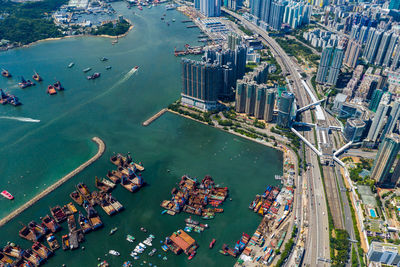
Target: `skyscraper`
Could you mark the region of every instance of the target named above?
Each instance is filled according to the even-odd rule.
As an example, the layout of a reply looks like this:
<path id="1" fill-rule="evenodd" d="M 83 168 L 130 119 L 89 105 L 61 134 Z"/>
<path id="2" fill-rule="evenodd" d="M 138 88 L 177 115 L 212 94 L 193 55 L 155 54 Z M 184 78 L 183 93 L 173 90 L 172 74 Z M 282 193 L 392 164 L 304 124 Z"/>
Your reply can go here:
<path id="1" fill-rule="evenodd" d="M 382 39 L 383 33 L 383 31 L 379 30 L 371 29 L 368 37 L 363 56 L 368 63 L 373 63 L 375 59 Z"/>
<path id="2" fill-rule="evenodd" d="M 262 0 L 251 0 L 250 3 L 250 13 L 255 16 L 259 18 L 261 17 L 261 8 Z"/>
<path id="3" fill-rule="evenodd" d="M 393 57 L 394 50 L 399 39 L 397 34 L 392 34 L 391 39 L 390 37 L 390 42 L 388 46 L 386 54 L 382 65 L 387 67 L 391 65 L 392 61 L 392 57 Z"/>
<path id="4" fill-rule="evenodd" d="M 370 28 L 366 26 L 362 26 L 360 30 L 359 38 L 359 42 L 360 40 L 361 44 L 364 44 L 366 42 L 369 32 Z"/>
<path id="5" fill-rule="evenodd" d="M 380 102 L 383 95 L 383 91 L 381 89 L 377 89 L 373 91 L 370 103 L 369 104 L 369 109 L 375 113 L 378 107 Z"/>
<path id="6" fill-rule="evenodd" d="M 260 14 L 259 18 L 263 21 L 268 24 L 270 24 L 272 9 L 271 11 L 272 7 L 273 0 L 261 0 L 260 10 Z"/>
<path id="7" fill-rule="evenodd" d="M 283 18 L 285 10 L 285 7 L 287 3 L 286 1 L 277 1 L 272 3 L 271 12 L 269 22 L 270 27 L 275 30 L 280 30 L 281 26 L 282 26 Z"/>
<path id="8" fill-rule="evenodd" d="M 216 64 L 209 63 L 187 59 L 182 59 L 181 63 L 182 65 L 182 104 L 195 107 L 206 111 L 211 110 L 216 108 L 216 104 L 218 93 L 222 85 L 221 67 Z"/>
<path id="9" fill-rule="evenodd" d="M 243 80 L 242 80 L 237 80 L 236 87 L 235 109 L 235 111 L 239 113 L 243 113 L 245 112 L 246 102 L 247 82 Z"/>
<path id="10" fill-rule="evenodd" d="M 375 64 L 378 65 L 382 65 L 388 51 L 389 45 L 391 41 L 392 37 L 392 32 L 384 32 L 379 46 L 375 60 Z"/>
<path id="11" fill-rule="evenodd" d="M 200 10 L 200 0 L 194 0 L 194 5 L 195 9 Z"/>
<path id="12" fill-rule="evenodd" d="M 371 125 L 370 129 L 367 136 L 367 140 L 371 142 L 376 142 L 379 134 L 382 129 L 383 126 L 385 121 L 385 118 L 389 108 L 390 98 L 391 97 L 389 93 L 385 93 L 382 97 L 382 98 L 379 104 Z"/>
<path id="13" fill-rule="evenodd" d="M 392 134 L 389 136 L 385 137 L 379 148 L 377 155 L 374 162 L 371 174 L 371 178 L 381 184 L 385 184 L 390 183 L 389 173 L 400 149 L 400 136 L 396 134 Z"/>
<path id="14" fill-rule="evenodd" d="M 256 99 L 256 92 L 257 84 L 254 82 L 249 82 L 247 85 L 246 99 L 245 112 L 247 114 L 251 116 L 255 115 L 254 114 Z"/>
<path id="15" fill-rule="evenodd" d="M 200 0 L 200 12 L 206 16 L 209 17 L 219 17 L 221 12 L 220 10 L 221 6 L 221 1 L 219 0 Z"/>
<path id="16" fill-rule="evenodd" d="M 264 114 L 264 120 L 267 122 L 269 122 L 273 120 L 273 113 L 275 102 L 276 94 L 276 90 L 272 89 L 267 89 L 266 92 L 266 96 L 265 101 L 266 99 Z"/>
<path id="17" fill-rule="evenodd" d="M 343 48 L 326 47 L 323 51 L 316 78 L 317 83 L 325 83 L 329 85 L 335 85 L 340 72 L 341 67 L 343 62 L 344 52 Z"/>
<path id="18" fill-rule="evenodd" d="M 278 126 L 287 128 L 290 127 L 292 118 L 292 114 L 294 102 L 295 97 L 294 94 L 286 91 L 282 93 L 278 103 L 278 113 L 277 124 Z"/>
<path id="19" fill-rule="evenodd" d="M 400 115 L 400 100 L 398 99 L 396 99 L 392 104 L 390 113 L 387 120 L 383 134 L 384 135 L 389 135 L 393 132 L 398 119 L 399 119 Z"/>
<path id="20" fill-rule="evenodd" d="M 347 47 L 344 58 L 343 63 L 349 67 L 354 68 L 356 67 L 361 50 L 361 44 L 354 39 L 351 39 L 347 45 Z"/>
<path id="21" fill-rule="evenodd" d="M 305 2 L 300 2 L 288 1 L 290 2 L 286 5 L 283 20 L 283 22 L 287 24 L 292 28 L 294 29 L 304 24 L 308 24 L 310 19 L 311 13 L 310 8 L 311 10 L 311 6 L 306 4 Z"/>
<path id="22" fill-rule="evenodd" d="M 256 89 L 256 99 L 255 106 L 254 117 L 257 119 L 264 119 L 265 106 L 266 102 L 266 87 L 262 85 L 258 85 Z"/>

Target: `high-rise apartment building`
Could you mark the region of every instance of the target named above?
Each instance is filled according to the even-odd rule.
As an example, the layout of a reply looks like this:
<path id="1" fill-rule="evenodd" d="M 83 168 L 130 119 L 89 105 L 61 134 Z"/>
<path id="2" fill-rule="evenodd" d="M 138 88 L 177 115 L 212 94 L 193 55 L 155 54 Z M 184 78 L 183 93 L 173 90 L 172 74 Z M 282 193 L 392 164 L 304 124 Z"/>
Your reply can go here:
<path id="1" fill-rule="evenodd" d="M 378 52 L 378 49 L 380 45 L 382 38 L 384 32 L 380 30 L 371 29 L 369 34 L 363 55 L 363 56 L 368 63 L 373 63 L 375 59 Z"/>
<path id="2" fill-rule="evenodd" d="M 280 30 L 281 26 L 282 26 L 283 18 L 285 11 L 285 7 L 287 3 L 288 2 L 279 0 L 272 3 L 271 11 L 270 16 L 269 23 L 270 27 L 274 30 Z"/>
<path id="3" fill-rule="evenodd" d="M 344 52 L 343 48 L 326 47 L 323 51 L 322 54 L 317 74 L 316 79 L 317 83 L 322 83 L 330 85 L 335 85 L 340 72 L 341 67 L 343 62 Z"/>
<path id="4" fill-rule="evenodd" d="M 209 17 L 219 17 L 221 13 L 221 1 L 219 0 L 200 0 L 200 12 L 206 16 Z"/>
<path id="5" fill-rule="evenodd" d="M 390 0 L 389 5 L 389 9 L 392 10 L 400 10 L 400 0 Z"/>
<path id="6" fill-rule="evenodd" d="M 380 89 L 375 89 L 372 94 L 370 103 L 369 104 L 369 109 L 375 113 L 378 107 L 384 92 Z"/>
<path id="7" fill-rule="evenodd" d="M 219 91 L 222 86 L 222 81 L 221 66 L 212 63 L 208 63 L 200 61 L 196 61 L 188 59 L 182 59 L 181 63 L 182 65 L 182 87 L 181 100 L 182 104 L 198 108 L 206 111 L 215 109 Z"/>
<path id="8" fill-rule="evenodd" d="M 367 136 L 367 140 L 371 142 L 376 142 L 379 134 L 384 126 L 386 115 L 389 109 L 390 98 L 390 94 L 386 93 L 382 96 L 382 98 L 377 109 Z"/>
<path id="9" fill-rule="evenodd" d="M 355 39 L 351 39 L 348 43 L 344 58 L 343 63 L 349 67 L 354 68 L 357 66 L 358 59 L 361 52 L 361 44 L 357 41 Z"/>
<path id="10" fill-rule="evenodd" d="M 390 178 L 389 174 L 393 164 L 400 149 L 400 136 L 396 134 L 392 134 L 384 138 L 382 143 L 380 144 L 378 152 L 374 162 L 371 174 L 371 178 L 375 180 L 381 184 L 385 184 L 390 183 Z"/>
<path id="11" fill-rule="evenodd" d="M 293 107 L 295 98 L 294 94 L 286 91 L 282 93 L 280 99 L 279 97 L 277 124 L 278 126 L 287 128 L 291 126 L 292 119 L 293 113 Z"/>

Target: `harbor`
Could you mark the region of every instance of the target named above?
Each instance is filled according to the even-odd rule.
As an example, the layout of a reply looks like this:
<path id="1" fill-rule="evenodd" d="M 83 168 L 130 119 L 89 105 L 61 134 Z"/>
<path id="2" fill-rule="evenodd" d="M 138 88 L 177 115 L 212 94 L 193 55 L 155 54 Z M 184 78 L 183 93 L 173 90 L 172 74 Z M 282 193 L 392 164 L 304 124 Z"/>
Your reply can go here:
<path id="1" fill-rule="evenodd" d="M 85 236 L 85 242 L 77 249 L 63 251 L 61 247 L 47 261 L 48 266 L 94 266 L 105 260 L 112 266 L 120 266 L 127 260 L 134 261 L 130 254 L 135 247 L 153 234 L 152 248 L 147 247 L 135 264 L 139 265 L 144 261 L 159 266 L 184 266 L 189 265 L 232 266 L 236 259 L 221 255 L 218 251 L 223 243 L 234 244 L 244 232 L 250 235 L 260 223 L 260 217 L 249 210 L 248 206 L 256 194 L 263 191 L 268 183 L 275 186 L 280 183 L 273 178 L 282 171 L 282 153 L 242 138 L 169 113 L 164 114 L 148 127 L 142 127 L 143 120 L 150 117 L 176 99 L 180 91 L 179 60 L 170 52 L 173 47 L 196 42 L 200 33 L 198 29 L 187 29 L 181 22 L 165 27 L 160 27 L 160 17 L 165 11 L 163 5 L 149 9 L 144 8 L 139 19 L 131 17 L 136 29 L 112 47 L 109 40 L 89 37 L 70 38 L 52 42 L 43 43 L 24 49 L 9 51 L 1 55 L 1 62 L 9 62 L 5 67 L 13 73 L 19 72 L 26 77 L 32 72 L 33 65 L 43 77 L 57 77 L 69 91 L 68 97 L 46 98 L 36 101 L 40 84 L 25 91 L 15 87 L 10 93 L 19 93 L 24 101 L 23 109 L 19 110 L 7 105 L 1 108 L 2 116 L 15 117 L 28 117 L 41 121 L 26 123 L 16 120 L 1 120 L 2 125 L 1 152 L 8 156 L 8 161 L 0 163 L 4 171 L 0 178 L 5 188 L 15 196 L 15 200 L 0 199 L 3 208 L 0 212 L 2 216 L 43 190 L 96 153 L 97 149 L 91 145 L 90 137 L 97 135 L 107 144 L 107 150 L 96 162 L 43 198 L 2 227 L 1 248 L 9 241 L 26 248 L 31 248 L 33 243 L 19 237 L 18 232 L 22 228 L 18 221 L 28 224 L 32 220 L 36 220 L 50 212 L 49 207 L 63 206 L 71 202 L 86 216 L 86 212 L 69 197 L 79 183 L 86 184 L 90 192 L 99 191 L 95 184 L 95 176 L 101 181 L 109 171 L 118 169 L 109 159 L 117 152 L 131 152 L 133 158 L 142 161 L 146 170 L 142 173 L 147 185 L 134 194 L 119 184 L 112 190 L 112 195 L 125 207 L 124 211 L 110 216 L 98 205 L 94 207 L 100 216 L 103 227 Z M 171 197 L 170 190 L 176 186 L 183 174 L 188 174 L 192 177 L 212 176 L 217 184 L 229 188 L 229 197 L 220 208 L 225 210 L 210 220 L 182 212 L 173 216 L 161 213 L 160 202 Z M 187 226 L 184 220 L 190 217 L 200 223 L 210 225 L 205 231 L 188 233 L 198 244 L 197 254 L 190 260 L 186 254 L 177 255 L 162 250 L 160 241 Z M 86 78 L 82 70 L 90 65 L 94 70 L 103 63 L 98 59 L 106 56 L 113 67 L 108 75 L 87 83 L 68 78 L 66 67 L 70 62 L 76 62 L 71 72 Z M 53 234 L 60 244 L 63 236 L 69 233 L 68 222 L 63 222 L 63 229 Z M 140 66 L 140 72 L 125 81 L 124 76 L 135 65 Z M 178 22 L 186 18 L 177 11 L 168 11 L 167 17 L 175 17 Z M 8 88 L 11 82 L 1 78 L 0 88 Z M 72 53 L 67 58 L 60 56 L 66 48 Z M 128 234 L 137 239 L 132 243 L 126 240 Z M 217 240 L 214 249 L 208 248 L 213 239 Z M 153 41 L 160 38 L 171 45 Z M 120 256 L 110 254 L 111 249 L 118 252 Z M 23 57 L 27 66 L 19 66 Z M 158 249 L 152 256 L 148 255 L 154 248 Z M 126 7 L 121 4 L 122 14 Z M 123 15 L 128 17 L 132 10 Z M 182 35 L 177 34 L 178 29 L 182 31 Z M 111 236 L 111 230 L 118 228 Z M 120 3 L 115 3 L 117 11 Z M 148 229 L 146 234 L 141 228 Z M 155 69 L 154 60 L 158 62 Z"/>

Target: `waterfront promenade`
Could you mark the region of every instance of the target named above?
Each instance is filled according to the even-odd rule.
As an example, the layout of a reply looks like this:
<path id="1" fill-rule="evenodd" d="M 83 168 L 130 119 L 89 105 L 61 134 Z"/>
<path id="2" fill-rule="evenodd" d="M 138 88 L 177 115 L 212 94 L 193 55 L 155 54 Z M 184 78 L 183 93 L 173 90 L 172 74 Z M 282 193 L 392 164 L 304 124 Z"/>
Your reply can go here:
<path id="1" fill-rule="evenodd" d="M 106 147 L 104 142 L 98 137 L 93 137 L 92 140 L 94 142 L 98 145 L 98 150 L 96 154 L 87 161 L 81 165 L 53 184 L 18 208 L 2 219 L 0 221 L 0 227 L 4 225 L 11 220 L 27 209 L 54 190 L 73 177 L 82 171 L 97 160 L 102 156 L 104 152 Z"/>

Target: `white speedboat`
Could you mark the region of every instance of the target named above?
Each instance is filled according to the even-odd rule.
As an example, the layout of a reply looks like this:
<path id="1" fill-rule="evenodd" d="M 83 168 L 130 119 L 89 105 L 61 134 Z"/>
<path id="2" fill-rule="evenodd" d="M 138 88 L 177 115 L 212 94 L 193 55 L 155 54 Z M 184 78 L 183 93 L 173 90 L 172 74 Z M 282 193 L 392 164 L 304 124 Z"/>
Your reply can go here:
<path id="1" fill-rule="evenodd" d="M 120 256 L 120 253 L 117 251 L 113 250 L 109 250 L 109 254 L 116 256 Z"/>

